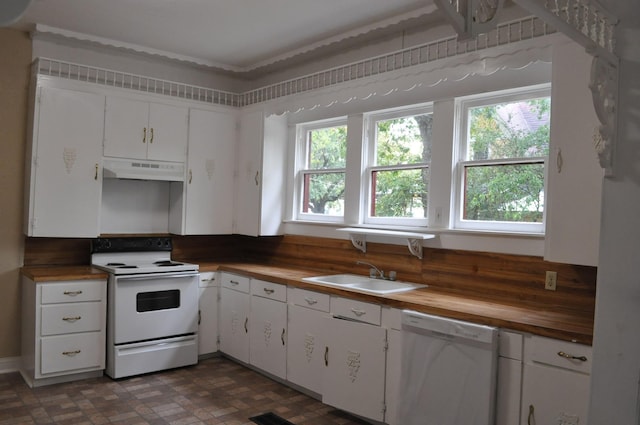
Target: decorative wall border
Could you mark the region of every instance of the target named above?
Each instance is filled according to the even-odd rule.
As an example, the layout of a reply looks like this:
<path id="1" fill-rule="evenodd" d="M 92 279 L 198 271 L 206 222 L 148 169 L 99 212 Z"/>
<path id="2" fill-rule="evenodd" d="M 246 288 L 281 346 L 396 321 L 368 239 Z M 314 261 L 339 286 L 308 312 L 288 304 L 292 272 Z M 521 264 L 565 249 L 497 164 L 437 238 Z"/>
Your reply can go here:
<path id="1" fill-rule="evenodd" d="M 554 29 L 535 16 L 532 16 L 501 24 L 487 34 L 481 34 L 474 39 L 460 40 L 455 36 L 445 38 L 321 71 L 241 93 L 236 93 L 165 80 L 134 74 L 46 58 L 37 58 L 32 65 L 32 74 L 43 75 L 169 96 L 189 100 L 225 106 L 242 107 L 278 99 L 283 97 L 307 92 L 415 66 L 421 65 L 491 48 L 515 43 L 555 33 Z"/>

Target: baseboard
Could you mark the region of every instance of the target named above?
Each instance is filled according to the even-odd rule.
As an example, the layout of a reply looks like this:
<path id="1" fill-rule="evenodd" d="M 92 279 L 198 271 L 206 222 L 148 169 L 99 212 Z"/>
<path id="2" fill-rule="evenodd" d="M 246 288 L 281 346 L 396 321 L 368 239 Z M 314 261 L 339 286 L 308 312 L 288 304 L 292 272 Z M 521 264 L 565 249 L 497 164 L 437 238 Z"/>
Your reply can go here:
<path id="1" fill-rule="evenodd" d="M 4 358 L 0 358 L 0 374 L 15 372 L 19 370 L 21 361 L 21 357 L 6 357 Z"/>

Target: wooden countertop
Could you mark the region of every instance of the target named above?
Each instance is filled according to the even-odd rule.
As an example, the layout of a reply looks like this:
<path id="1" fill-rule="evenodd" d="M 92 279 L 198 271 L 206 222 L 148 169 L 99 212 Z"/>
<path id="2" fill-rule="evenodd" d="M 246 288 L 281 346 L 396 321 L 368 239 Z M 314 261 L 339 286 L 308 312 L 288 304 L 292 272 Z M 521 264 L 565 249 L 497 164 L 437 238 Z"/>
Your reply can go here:
<path id="1" fill-rule="evenodd" d="M 213 271 L 218 270 L 243 274 L 256 278 L 306 289 L 377 303 L 398 309 L 409 309 L 425 313 L 492 326 L 591 345 L 593 336 L 593 317 L 588 317 L 575 311 L 549 310 L 512 305 L 471 298 L 430 287 L 397 294 L 381 295 L 367 294 L 353 290 L 336 288 L 302 281 L 301 278 L 333 273 L 323 270 L 305 270 L 251 263 L 200 263 L 200 271 Z"/>
<path id="2" fill-rule="evenodd" d="M 526 307 L 494 302 L 451 293 L 434 287 L 423 288 L 404 293 L 381 295 L 368 294 L 348 289 L 336 288 L 302 281 L 301 278 L 333 273 L 323 270 L 300 269 L 252 263 L 227 263 L 199 262 L 201 272 L 213 271 L 217 270 L 243 274 L 255 278 L 302 288 L 380 304 L 398 309 L 409 309 L 430 314 L 544 336 L 591 345 L 593 334 L 593 318 L 575 311 L 558 309 L 550 310 L 543 307 Z M 22 274 L 37 282 L 75 280 L 104 279 L 108 278 L 108 273 L 89 266 L 61 266 L 49 267 L 22 267 Z"/>
<path id="3" fill-rule="evenodd" d="M 108 279 L 108 273 L 90 266 L 33 266 L 31 267 L 23 267 L 21 270 L 21 274 L 36 282 L 56 281 L 79 280 Z"/>

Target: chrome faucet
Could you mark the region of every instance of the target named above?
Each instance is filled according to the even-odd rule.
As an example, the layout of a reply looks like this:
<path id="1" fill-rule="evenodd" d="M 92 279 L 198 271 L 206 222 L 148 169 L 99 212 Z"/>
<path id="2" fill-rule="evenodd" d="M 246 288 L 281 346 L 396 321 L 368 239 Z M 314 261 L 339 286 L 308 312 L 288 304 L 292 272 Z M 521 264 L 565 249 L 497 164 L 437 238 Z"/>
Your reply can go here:
<path id="1" fill-rule="evenodd" d="M 396 273 L 392 270 L 389 274 L 389 277 L 385 276 L 383 271 L 371 263 L 359 260 L 355 263 L 361 265 L 366 265 L 370 266 L 370 277 L 374 277 L 379 279 L 388 280 L 395 280 Z"/>

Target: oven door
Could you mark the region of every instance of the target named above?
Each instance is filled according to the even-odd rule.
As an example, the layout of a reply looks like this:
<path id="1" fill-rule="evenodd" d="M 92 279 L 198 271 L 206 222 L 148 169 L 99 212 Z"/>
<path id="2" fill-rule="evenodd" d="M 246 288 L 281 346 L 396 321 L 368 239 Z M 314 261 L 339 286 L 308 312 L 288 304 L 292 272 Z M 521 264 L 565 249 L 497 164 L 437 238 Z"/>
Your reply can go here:
<path id="1" fill-rule="evenodd" d="M 114 276 L 109 289 L 110 295 L 109 304 L 110 316 L 109 325 L 111 329 L 114 344 L 129 343 L 194 333 L 197 331 L 199 272 L 177 272 L 175 273 L 166 273 Z"/>

